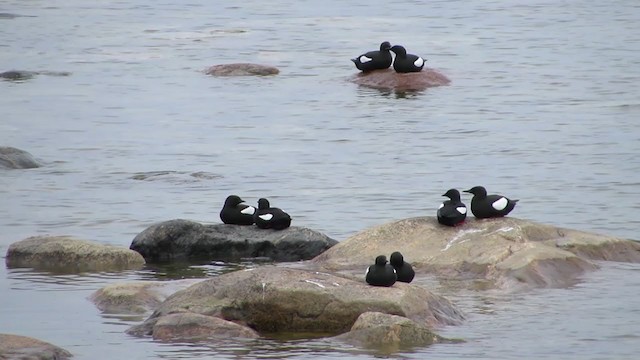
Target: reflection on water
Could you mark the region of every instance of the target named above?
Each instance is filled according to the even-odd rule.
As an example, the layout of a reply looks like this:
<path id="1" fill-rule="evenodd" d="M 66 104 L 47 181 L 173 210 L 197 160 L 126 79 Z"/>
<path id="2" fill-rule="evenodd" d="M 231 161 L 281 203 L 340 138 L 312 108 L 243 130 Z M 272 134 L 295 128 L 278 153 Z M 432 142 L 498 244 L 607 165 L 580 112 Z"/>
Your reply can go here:
<path id="1" fill-rule="evenodd" d="M 144 269 L 115 272 L 81 273 L 56 272 L 35 270 L 30 268 L 16 268 L 6 269 L 6 275 L 9 282 L 10 289 L 19 290 L 52 291 L 73 291 L 94 289 L 107 283 L 127 281 L 166 281 L 186 279 L 198 279 L 212 277 L 229 272 L 254 267 L 258 264 L 248 262 L 242 263 L 231 263 L 213 262 L 209 264 L 196 265 L 185 263 L 157 264 L 147 264 Z"/>

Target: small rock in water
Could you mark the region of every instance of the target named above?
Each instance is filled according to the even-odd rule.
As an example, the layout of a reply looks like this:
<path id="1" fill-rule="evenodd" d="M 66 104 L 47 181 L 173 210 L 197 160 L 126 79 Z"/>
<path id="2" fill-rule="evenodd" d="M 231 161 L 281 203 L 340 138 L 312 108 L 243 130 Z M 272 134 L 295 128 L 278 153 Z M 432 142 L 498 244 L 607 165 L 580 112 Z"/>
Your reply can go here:
<path id="1" fill-rule="evenodd" d="M 373 348 L 381 350 L 387 353 L 391 353 L 414 347 L 424 347 L 436 343 L 444 343 L 463 342 L 460 340 L 452 340 L 441 337 L 426 326 L 405 317 L 377 312 L 366 312 L 361 314 L 348 332 L 335 337 L 335 339 L 344 341 L 368 348 Z"/>
<path id="2" fill-rule="evenodd" d="M 172 183 L 190 183 L 205 180 L 212 180 L 222 178 L 221 175 L 200 171 L 202 172 L 169 171 L 152 171 L 146 172 L 137 173 L 129 178 L 133 180 L 146 181 L 166 181 Z"/>
<path id="3" fill-rule="evenodd" d="M 34 76 L 38 74 L 36 72 L 26 71 L 15 70 L 11 70 L 0 73 L 0 78 L 2 78 L 9 81 L 17 81 L 28 80 L 34 77 Z"/>
<path id="4" fill-rule="evenodd" d="M 402 92 L 419 91 L 432 87 L 447 85 L 451 82 L 446 76 L 432 69 L 425 68 L 421 72 L 403 73 L 398 73 L 391 69 L 377 70 L 364 73 L 359 73 L 351 77 L 350 81 L 359 85 L 382 90 L 390 90 Z"/>
<path id="5" fill-rule="evenodd" d="M 37 339 L 24 336 L 8 334 L 0 334 L 0 359 L 5 360 L 41 360 L 45 359 L 58 360 L 65 360 L 71 358 L 72 354 L 66 350 L 54 345 Z"/>
<path id="6" fill-rule="evenodd" d="M 34 158 L 31 154 L 23 150 L 11 147 L 4 147 L 0 146 L 0 168 L 15 169 L 24 169 L 37 168 L 42 165 L 37 161 Z"/>
<path id="7" fill-rule="evenodd" d="M 70 76 L 71 74 L 70 72 L 50 71 L 35 71 L 13 70 L 2 72 L 0 74 L 0 78 L 4 79 L 8 81 L 17 81 L 17 82 L 31 79 L 37 75 L 60 76 Z"/>
<path id="8" fill-rule="evenodd" d="M 37 16 L 29 15 L 24 15 L 8 13 L 0 13 L 0 19 L 13 19 L 21 17 L 35 17 Z"/>
<path id="9" fill-rule="evenodd" d="M 212 66 L 205 70 L 206 75 L 219 76 L 260 76 L 275 75 L 279 73 L 279 69 L 272 66 L 248 63 L 234 63 L 230 64 L 224 64 Z"/>

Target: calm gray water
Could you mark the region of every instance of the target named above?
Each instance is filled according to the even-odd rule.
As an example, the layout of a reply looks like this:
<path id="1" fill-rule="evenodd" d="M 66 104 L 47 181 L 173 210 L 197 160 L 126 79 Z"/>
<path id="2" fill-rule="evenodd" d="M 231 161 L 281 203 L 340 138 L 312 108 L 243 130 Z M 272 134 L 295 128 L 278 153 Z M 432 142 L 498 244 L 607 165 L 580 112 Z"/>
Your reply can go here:
<path id="1" fill-rule="evenodd" d="M 218 1 L 31 1 L 2 0 L 0 12 L 29 16 L 0 19 L 0 70 L 69 71 L 68 77 L 42 75 L 22 83 L 0 81 L 0 145 L 23 148 L 48 164 L 41 169 L 0 172 L 0 253 L 4 254 L 10 243 L 36 234 L 67 234 L 122 246 L 153 222 L 177 218 L 217 223 L 219 209 L 226 195 L 234 192 L 253 202 L 264 195 L 293 215 L 295 225 L 308 226 L 341 240 L 362 229 L 396 219 L 433 214 L 445 190 L 480 185 L 522 200 L 512 215 L 541 222 L 629 238 L 640 239 L 640 130 L 636 122 L 640 114 L 640 4 L 636 1 L 411 1 L 246 1 L 238 4 Z M 569 289 L 546 289 L 514 295 L 486 292 L 461 292 L 448 295 L 470 315 L 465 325 L 440 329 L 444 335 L 468 339 L 464 345 L 439 345 L 398 355 L 406 358 L 483 359 L 561 358 L 566 359 L 635 359 L 640 348 L 640 284 L 637 265 L 611 263 Z M 285 358 L 372 358 L 374 354 L 321 340 L 231 342 L 216 345 L 162 344 L 127 336 L 122 331 L 142 318 L 100 314 L 85 297 L 110 282 L 164 277 L 160 270 L 112 274 L 54 275 L 0 267 L 0 332 L 31 336 L 58 344 L 82 358 L 100 359 Z M 406 96 L 358 87 L 344 80 L 355 72 L 349 58 L 376 47 L 383 40 L 402 44 L 452 79 L 452 85 Z M 267 78 L 211 78 L 200 73 L 207 66 L 228 62 L 255 62 L 279 66 L 281 75 Z M 212 276 L 224 270 L 212 265 L 193 272 Z"/>

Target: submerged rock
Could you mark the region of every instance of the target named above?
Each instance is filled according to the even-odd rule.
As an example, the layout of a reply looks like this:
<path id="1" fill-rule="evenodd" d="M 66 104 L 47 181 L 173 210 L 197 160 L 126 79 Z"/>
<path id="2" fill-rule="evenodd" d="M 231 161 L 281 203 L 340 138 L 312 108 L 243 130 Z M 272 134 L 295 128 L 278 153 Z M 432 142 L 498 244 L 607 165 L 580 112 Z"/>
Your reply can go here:
<path id="1" fill-rule="evenodd" d="M 419 72 L 407 73 L 396 73 L 393 69 L 377 70 L 369 72 L 360 72 L 350 78 L 350 81 L 362 86 L 366 86 L 372 88 L 384 90 L 392 90 L 401 92 L 412 91 L 421 91 L 431 87 L 447 85 L 451 82 L 446 76 L 433 69 L 426 68 Z"/>
<path id="2" fill-rule="evenodd" d="M 187 220 L 178 219 L 163 222 L 151 226 L 136 236 L 132 242 L 130 248 L 140 253 L 149 263 L 158 262 L 196 260 L 237 261 L 245 258 L 269 258 L 275 261 L 294 261 L 311 259 L 337 243 L 337 241 L 311 229 L 294 226 L 283 230 L 260 229 L 254 226 L 246 226 L 223 224 L 205 225 Z"/>
<path id="3" fill-rule="evenodd" d="M 36 71 L 14 70 L 8 70 L 10 71 L 0 72 L 0 79 L 3 79 L 11 81 L 17 81 L 17 82 L 31 79 L 37 75 L 62 76 L 68 76 L 72 74 L 70 72 L 54 71 Z"/>
<path id="4" fill-rule="evenodd" d="M 201 171 L 197 172 L 175 171 L 152 171 L 150 172 L 143 172 L 137 173 L 130 177 L 130 179 L 142 181 L 165 181 L 169 183 L 180 184 L 199 182 L 205 180 L 213 180 L 222 178 L 222 175 Z"/>
<path id="5" fill-rule="evenodd" d="M 205 74 L 215 76 L 260 76 L 275 75 L 279 73 L 279 69 L 272 66 L 248 63 L 234 63 L 230 64 L 224 64 L 212 66 L 205 70 Z"/>
<path id="6" fill-rule="evenodd" d="M 111 246 L 85 240 L 76 239 L 68 236 L 35 236 L 16 242 L 10 245 L 6 255 L 6 263 L 8 267 L 28 267 L 36 269 L 58 271 L 66 273 L 72 273 L 90 271 L 109 271 L 141 268 L 145 263 L 143 257 L 136 252 L 128 249 Z"/>
<path id="7" fill-rule="evenodd" d="M 435 343 L 442 343 L 461 342 L 458 341 L 446 339 L 436 334 L 429 328 L 405 317 L 377 312 L 366 312 L 361 314 L 351 328 L 349 332 L 336 336 L 335 339 L 345 341 L 361 347 L 374 348 L 389 353 L 413 347 L 421 347 L 428 346 Z"/>
<path id="8" fill-rule="evenodd" d="M 33 78 L 37 73 L 32 71 L 14 70 L 8 70 L 10 71 L 1 72 L 0 74 L 0 78 L 7 80 L 14 81 L 18 81 L 27 80 Z"/>
<path id="9" fill-rule="evenodd" d="M 37 168 L 42 165 L 29 153 L 23 150 L 11 147 L 0 147 L 0 168 L 13 169 L 22 169 Z"/>
<path id="10" fill-rule="evenodd" d="M 4 13 L 0 13 L 0 19 L 13 19 L 21 17 L 35 17 L 37 16 L 29 15 L 23 15 L 10 13 L 6 13 L 2 12 Z"/>
<path id="11" fill-rule="evenodd" d="M 577 276 L 585 271 L 597 268 L 591 259 L 640 262 L 640 243 L 611 237 L 555 227 L 509 217 L 481 220 L 469 219 L 462 226 L 448 227 L 439 225 L 434 217 L 419 217 L 397 221 L 368 229 L 345 240 L 313 260 L 316 265 L 332 270 L 361 268 L 369 264 L 378 255 L 399 251 L 405 254 L 405 259 L 420 271 L 429 271 L 444 277 L 458 278 L 465 277 L 491 279 L 501 286 L 521 284 L 540 286 L 565 286 L 575 281 Z"/>
<path id="12" fill-rule="evenodd" d="M 287 268 L 264 266 L 258 268 L 228 273 L 196 284 L 171 296 L 160 305 L 153 315 L 140 325 L 129 328 L 128 333 L 136 335 L 152 335 L 157 323 L 167 315 L 178 313 L 192 313 L 216 317 L 244 325 L 263 333 L 290 332 L 309 332 L 323 334 L 336 334 L 348 331 L 361 313 L 373 311 L 403 316 L 426 326 L 457 324 L 463 320 L 461 312 L 448 300 L 416 285 L 397 283 L 393 286 L 384 288 L 370 286 L 361 281 L 356 281 L 325 273 Z"/>
<path id="13" fill-rule="evenodd" d="M 71 358 L 72 354 L 66 350 L 46 342 L 32 338 L 23 336 L 8 334 L 0 334 L 0 359 L 5 360 L 63 360 Z"/>
<path id="14" fill-rule="evenodd" d="M 96 291 L 90 296 L 90 300 L 102 311 L 108 313 L 131 314 L 138 314 L 153 310 L 170 295 L 191 285 L 202 280 L 200 279 L 184 279 L 186 280 L 166 281 L 159 282 L 155 281 L 144 281 L 110 284 Z"/>

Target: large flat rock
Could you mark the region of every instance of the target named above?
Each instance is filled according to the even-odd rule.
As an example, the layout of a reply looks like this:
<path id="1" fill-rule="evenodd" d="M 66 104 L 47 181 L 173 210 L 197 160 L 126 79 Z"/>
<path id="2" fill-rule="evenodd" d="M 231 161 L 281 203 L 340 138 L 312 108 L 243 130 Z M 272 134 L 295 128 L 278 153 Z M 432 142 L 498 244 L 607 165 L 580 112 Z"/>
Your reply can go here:
<path id="1" fill-rule="evenodd" d="M 403 316 L 428 327 L 446 324 L 459 324 L 463 319 L 461 312 L 448 300 L 416 285 L 397 283 L 391 287 L 373 287 L 364 283 L 325 273 L 312 271 L 271 266 L 262 267 L 229 273 L 198 283 L 169 297 L 145 322 L 128 330 L 131 335 L 153 335 L 155 325 L 167 315 L 179 313 L 192 313 L 216 317 L 249 327 L 261 333 L 292 332 L 310 332 L 324 334 L 339 334 L 349 330 L 361 313 L 373 311 Z"/>
<path id="2" fill-rule="evenodd" d="M 254 226 L 246 226 L 222 224 L 205 225 L 187 220 L 178 219 L 163 222 L 153 225 L 136 236 L 131 244 L 130 248 L 140 253 L 150 263 L 177 261 L 236 261 L 248 258 L 268 258 L 274 261 L 289 261 L 308 260 L 322 253 L 338 242 L 319 232 L 306 228 L 293 226 L 283 230 L 261 229 Z"/>
<path id="3" fill-rule="evenodd" d="M 129 249 L 106 245 L 86 240 L 78 239 L 68 236 L 35 236 L 14 243 L 9 246 L 6 256 L 6 263 L 8 267 L 28 267 L 36 269 L 57 271 L 68 273 L 91 271 L 111 271 L 133 269 L 140 269 L 145 263 L 143 257 L 136 252 Z"/>
<path id="4" fill-rule="evenodd" d="M 454 278 L 469 277 L 494 280 L 498 285 L 524 284 L 538 286 L 564 286 L 571 283 L 584 271 L 598 268 L 591 260 L 604 260 L 640 262 L 640 243 L 633 241 L 546 225 L 510 217 L 484 220 L 468 219 L 462 226 L 448 227 L 439 225 L 434 217 L 418 217 L 397 221 L 367 229 L 345 240 L 312 260 L 314 264 L 329 270 L 354 269 L 370 265 L 377 255 L 399 251 L 405 254 L 405 260 L 413 264 L 418 271 L 435 273 L 441 276 Z"/>

